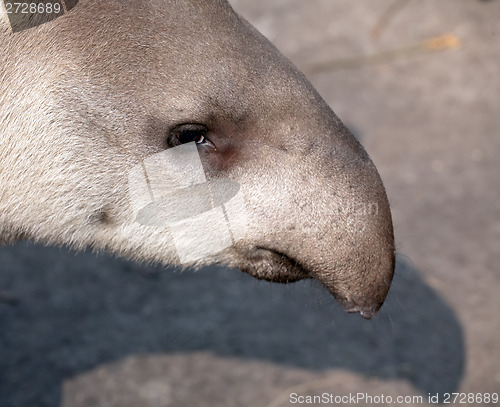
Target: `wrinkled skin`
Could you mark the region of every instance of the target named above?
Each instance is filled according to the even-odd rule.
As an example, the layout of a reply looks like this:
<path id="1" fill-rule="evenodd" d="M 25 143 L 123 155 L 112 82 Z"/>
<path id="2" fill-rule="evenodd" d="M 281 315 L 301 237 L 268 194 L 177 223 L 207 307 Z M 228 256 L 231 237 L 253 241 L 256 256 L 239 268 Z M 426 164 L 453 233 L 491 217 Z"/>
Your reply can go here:
<path id="1" fill-rule="evenodd" d="M 69 14 L 35 28 L 12 34 L 3 20 L 0 27 L 0 151 L 3 160 L 0 169 L 0 240 L 10 243 L 24 237 L 49 244 L 70 245 L 78 249 L 89 246 L 139 260 L 174 264 L 179 262 L 161 230 L 134 223 L 127 194 L 127 171 L 142 160 L 171 146 L 183 124 L 193 124 L 205 139 L 197 145 L 206 173 L 215 178 L 224 177 L 238 181 L 244 194 L 250 228 L 245 237 L 235 245 L 194 265 L 198 266 L 216 262 L 238 268 L 258 278 L 278 282 L 289 282 L 307 278 L 317 278 L 349 312 L 359 311 L 363 317 L 371 318 L 383 303 L 393 277 L 394 249 L 391 215 L 384 187 L 374 166 L 364 150 L 300 72 L 256 30 L 233 11 L 225 0 L 81 0 Z"/>

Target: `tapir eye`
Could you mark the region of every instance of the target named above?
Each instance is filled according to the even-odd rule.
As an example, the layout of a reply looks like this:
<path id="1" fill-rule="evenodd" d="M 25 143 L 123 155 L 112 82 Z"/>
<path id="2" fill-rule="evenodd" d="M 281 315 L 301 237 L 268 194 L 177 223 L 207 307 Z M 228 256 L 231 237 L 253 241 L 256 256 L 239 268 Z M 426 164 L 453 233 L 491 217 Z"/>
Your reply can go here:
<path id="1" fill-rule="evenodd" d="M 173 129 L 169 138 L 169 142 L 172 146 L 176 146 L 181 144 L 185 144 L 191 142 L 195 142 L 199 145 L 205 145 L 211 147 L 215 149 L 215 145 L 207 138 L 208 129 L 204 125 L 198 124 L 183 124 Z"/>

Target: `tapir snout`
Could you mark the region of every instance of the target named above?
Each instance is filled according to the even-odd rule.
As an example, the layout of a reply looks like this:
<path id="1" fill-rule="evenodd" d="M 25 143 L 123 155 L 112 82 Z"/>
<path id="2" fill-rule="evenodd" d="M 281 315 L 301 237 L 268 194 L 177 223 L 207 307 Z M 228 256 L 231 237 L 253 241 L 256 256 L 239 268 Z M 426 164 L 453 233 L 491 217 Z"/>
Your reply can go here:
<path id="1" fill-rule="evenodd" d="M 373 316 L 386 298 L 394 270 L 394 242 L 390 209 L 384 187 L 372 162 L 362 147 L 305 78 L 275 47 L 234 11 L 226 0 L 80 0 L 69 12 L 46 23 L 13 34 L 4 19 L 0 19 L 0 122 L 1 142 L 0 241 L 13 241 L 25 236 L 45 243 L 104 249 L 133 259 L 171 264 L 182 263 L 182 257 L 195 259 L 191 265 L 200 266 L 216 262 L 239 268 L 260 279 L 286 283 L 307 278 L 318 279 L 348 311 L 358 312 L 367 319 Z M 156 202 L 147 166 L 154 167 L 157 157 L 174 157 L 164 151 L 190 143 L 195 148 L 188 151 L 200 165 L 177 164 L 155 178 L 160 191 L 199 173 L 199 178 L 234 190 L 226 196 L 238 194 L 242 210 L 206 211 L 179 194 L 186 204 L 182 207 L 168 204 L 164 223 L 147 218 L 166 208 Z M 216 212 L 223 223 L 233 216 L 235 222 L 247 225 L 231 246 L 200 259 L 188 251 L 212 245 Z M 189 219 L 196 230 L 179 229 L 178 225 Z M 172 238 L 178 232 L 191 243 Z M 132 193 L 142 188 L 148 199 Z M 145 207 L 134 208 L 143 199 Z M 186 249 L 181 256 L 179 245 Z"/>

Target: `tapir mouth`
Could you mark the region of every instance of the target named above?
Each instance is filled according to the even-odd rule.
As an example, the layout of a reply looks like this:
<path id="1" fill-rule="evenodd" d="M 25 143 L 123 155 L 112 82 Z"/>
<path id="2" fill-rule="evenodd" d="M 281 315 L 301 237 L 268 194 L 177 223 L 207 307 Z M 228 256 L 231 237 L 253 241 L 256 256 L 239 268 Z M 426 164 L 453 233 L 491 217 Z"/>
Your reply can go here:
<path id="1" fill-rule="evenodd" d="M 237 248 L 240 259 L 238 266 L 241 270 L 249 274 L 258 279 L 266 280 L 271 282 L 284 283 L 290 283 L 305 279 L 313 278 L 304 266 L 286 254 L 273 249 L 259 246 L 255 246 L 249 249 Z"/>

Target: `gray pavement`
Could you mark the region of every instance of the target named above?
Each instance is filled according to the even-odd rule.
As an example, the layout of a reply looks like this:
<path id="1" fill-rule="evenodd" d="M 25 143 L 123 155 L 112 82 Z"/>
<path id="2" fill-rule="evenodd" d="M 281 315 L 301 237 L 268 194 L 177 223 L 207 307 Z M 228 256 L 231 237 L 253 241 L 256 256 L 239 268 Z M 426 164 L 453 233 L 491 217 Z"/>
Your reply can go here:
<path id="1" fill-rule="evenodd" d="M 323 289 L 311 281 L 285 286 L 260 282 L 236 270 L 210 268 L 194 273 L 159 269 L 90 253 L 76 253 L 24 243 L 0 249 L 0 289 L 18 302 L 0 301 L 0 407 L 230 406 L 275 407 L 307 404 L 291 403 L 290 394 L 307 395 L 365 393 L 370 396 L 392 396 L 394 403 L 360 403 L 356 405 L 427 405 L 429 394 L 452 392 L 500 393 L 500 9 L 500 0 L 314 0 L 232 1 L 236 9 L 251 21 L 306 73 L 326 100 L 363 143 L 382 174 L 392 204 L 399 258 L 395 281 L 383 310 L 371 322 L 343 313 Z M 436 51 L 425 40 L 447 34 Z M 404 403 L 395 403 L 397 396 L 423 396 Z M 500 403 L 468 402 L 464 405 L 500 405 Z M 318 405 L 354 405 L 348 403 Z"/>

